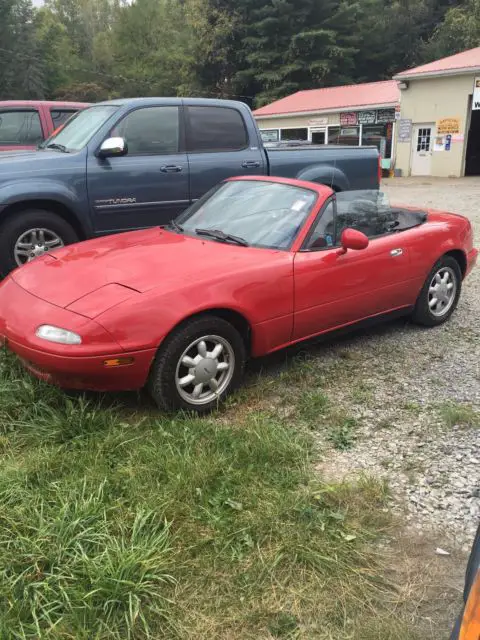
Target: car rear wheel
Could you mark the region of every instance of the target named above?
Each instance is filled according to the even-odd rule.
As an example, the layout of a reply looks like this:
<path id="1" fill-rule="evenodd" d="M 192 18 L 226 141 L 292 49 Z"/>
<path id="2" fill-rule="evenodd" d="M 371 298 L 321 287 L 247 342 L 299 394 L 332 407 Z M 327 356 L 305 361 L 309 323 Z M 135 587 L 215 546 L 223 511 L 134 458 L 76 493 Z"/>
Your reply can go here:
<path id="1" fill-rule="evenodd" d="M 28 210 L 19 212 L 7 220 L 0 229 L 0 273 L 5 276 L 15 268 L 21 266 L 50 251 L 78 241 L 78 236 L 72 227 L 58 215 L 45 210 Z"/>
<path id="2" fill-rule="evenodd" d="M 231 324 L 219 317 L 209 315 L 196 318 L 186 322 L 172 333 L 160 348 L 152 368 L 148 385 L 151 394 L 160 409 L 175 410 L 182 409 L 199 413 L 206 413 L 214 409 L 240 384 L 243 374 L 246 356 L 245 344 L 240 334 Z"/>
<path id="3" fill-rule="evenodd" d="M 461 292 L 462 280 L 462 273 L 458 262 L 452 257 L 444 256 L 434 266 L 427 279 L 417 300 L 412 319 L 419 324 L 431 327 L 440 325 L 448 320 L 457 306 Z"/>

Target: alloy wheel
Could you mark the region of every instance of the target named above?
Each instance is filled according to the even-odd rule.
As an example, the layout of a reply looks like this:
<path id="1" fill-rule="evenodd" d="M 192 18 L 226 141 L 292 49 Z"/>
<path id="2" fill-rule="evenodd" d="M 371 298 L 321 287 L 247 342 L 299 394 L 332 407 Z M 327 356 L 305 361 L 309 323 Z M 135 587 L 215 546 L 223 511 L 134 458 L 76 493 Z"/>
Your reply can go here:
<path id="1" fill-rule="evenodd" d="M 455 301 L 457 290 L 457 278 L 455 273 L 451 267 L 442 267 L 434 275 L 430 283 L 428 294 L 428 303 L 431 314 L 437 317 L 442 317 L 448 313 Z"/>
<path id="2" fill-rule="evenodd" d="M 206 335 L 195 340 L 185 349 L 179 359 L 176 369 L 175 382 L 178 393 L 186 402 L 194 406 L 204 405 L 221 396 L 230 383 L 234 374 L 235 364 L 235 354 L 232 346 L 225 338 L 215 335 Z"/>
<path id="3" fill-rule="evenodd" d="M 64 246 L 64 242 L 60 236 L 52 230 L 44 228 L 33 228 L 24 232 L 17 240 L 14 247 L 14 258 L 18 267 L 54 249 L 59 248 Z"/>

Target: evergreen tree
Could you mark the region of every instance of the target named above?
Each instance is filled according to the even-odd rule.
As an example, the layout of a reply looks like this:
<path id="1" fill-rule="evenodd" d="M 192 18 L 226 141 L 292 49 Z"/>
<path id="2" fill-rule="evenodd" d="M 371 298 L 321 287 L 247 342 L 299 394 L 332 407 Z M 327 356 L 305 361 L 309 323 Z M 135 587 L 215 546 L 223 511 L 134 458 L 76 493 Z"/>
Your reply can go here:
<path id="1" fill-rule="evenodd" d="M 4 99 L 9 98 L 23 99 L 42 98 L 44 94 L 44 86 L 43 69 L 39 54 L 34 22 L 34 13 L 30 0 L 3 0 L 0 4 L 0 97 Z"/>
<path id="2" fill-rule="evenodd" d="M 437 26 L 428 44 L 425 48 L 425 56 L 426 60 L 432 60 L 458 53 L 464 50 L 473 48 L 480 47 L 480 0 L 468 0 L 463 4 L 449 9 L 443 22 Z"/>

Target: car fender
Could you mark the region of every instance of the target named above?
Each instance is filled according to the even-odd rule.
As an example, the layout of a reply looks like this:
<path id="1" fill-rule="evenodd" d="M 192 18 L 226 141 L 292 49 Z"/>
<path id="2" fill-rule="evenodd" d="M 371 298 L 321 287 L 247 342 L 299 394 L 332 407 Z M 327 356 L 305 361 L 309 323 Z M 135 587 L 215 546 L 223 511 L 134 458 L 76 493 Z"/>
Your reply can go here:
<path id="1" fill-rule="evenodd" d="M 426 269 L 425 278 L 439 259 L 440 260 L 445 254 L 455 252 L 461 252 L 464 257 L 466 263 L 466 254 L 465 247 L 453 238 L 445 238 L 435 252 L 436 256 L 433 261 L 430 265 L 426 265 Z"/>
<path id="2" fill-rule="evenodd" d="M 34 207 L 34 202 L 44 201 L 58 204 L 74 218 L 78 226 L 84 231 L 85 235 L 89 234 L 90 221 L 84 214 L 84 203 L 81 202 L 74 188 L 54 180 L 42 178 L 41 180 L 24 179 L 6 183 L 0 187 L 0 222 L 7 216 L 9 211 L 13 206 L 17 207 L 23 203 L 27 208 L 31 202 Z"/>
<path id="3" fill-rule="evenodd" d="M 229 312 L 241 317 L 247 323 L 251 333 L 251 349 L 254 356 L 271 351 L 290 340 L 293 322 L 293 279 L 286 279 L 283 274 L 270 288 L 265 281 L 258 279 L 256 292 L 252 294 L 249 288 L 239 282 L 232 284 L 229 292 L 220 282 L 208 287 L 185 285 L 182 290 L 176 289 L 159 295 L 152 291 L 99 315 L 96 319 L 127 352 L 139 349 L 157 348 L 171 332 L 190 318 L 204 313 Z M 129 327 L 128 335 L 121 328 L 125 326 Z M 258 300 L 264 298 L 265 305 L 258 304 Z M 283 296 L 277 295 L 279 289 L 283 289 Z M 157 319 L 152 325 L 152 318 Z"/>
<path id="4" fill-rule="evenodd" d="M 301 170 L 296 177 L 299 179 L 331 186 L 337 191 L 350 190 L 350 184 L 348 179 L 344 172 L 334 165 L 328 165 L 322 164 L 320 165 L 312 165 Z"/>

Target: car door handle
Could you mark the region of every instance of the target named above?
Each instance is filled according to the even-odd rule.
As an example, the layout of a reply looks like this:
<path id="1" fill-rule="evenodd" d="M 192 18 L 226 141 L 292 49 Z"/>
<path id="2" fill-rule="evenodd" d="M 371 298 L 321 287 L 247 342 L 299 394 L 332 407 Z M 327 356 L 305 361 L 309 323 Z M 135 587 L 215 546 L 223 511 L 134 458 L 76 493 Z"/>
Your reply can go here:
<path id="1" fill-rule="evenodd" d="M 398 257 L 402 255 L 403 255 L 403 249 L 399 248 L 397 248 L 390 251 L 390 255 L 393 257 Z"/>
<path id="2" fill-rule="evenodd" d="M 168 173 L 173 173 L 180 172 L 184 169 L 183 168 L 182 166 L 174 165 L 163 165 L 160 169 L 161 172 Z"/>
<path id="3" fill-rule="evenodd" d="M 260 162 L 256 161 L 245 161 L 242 163 L 242 167 L 245 168 L 259 168 L 260 166 Z"/>

